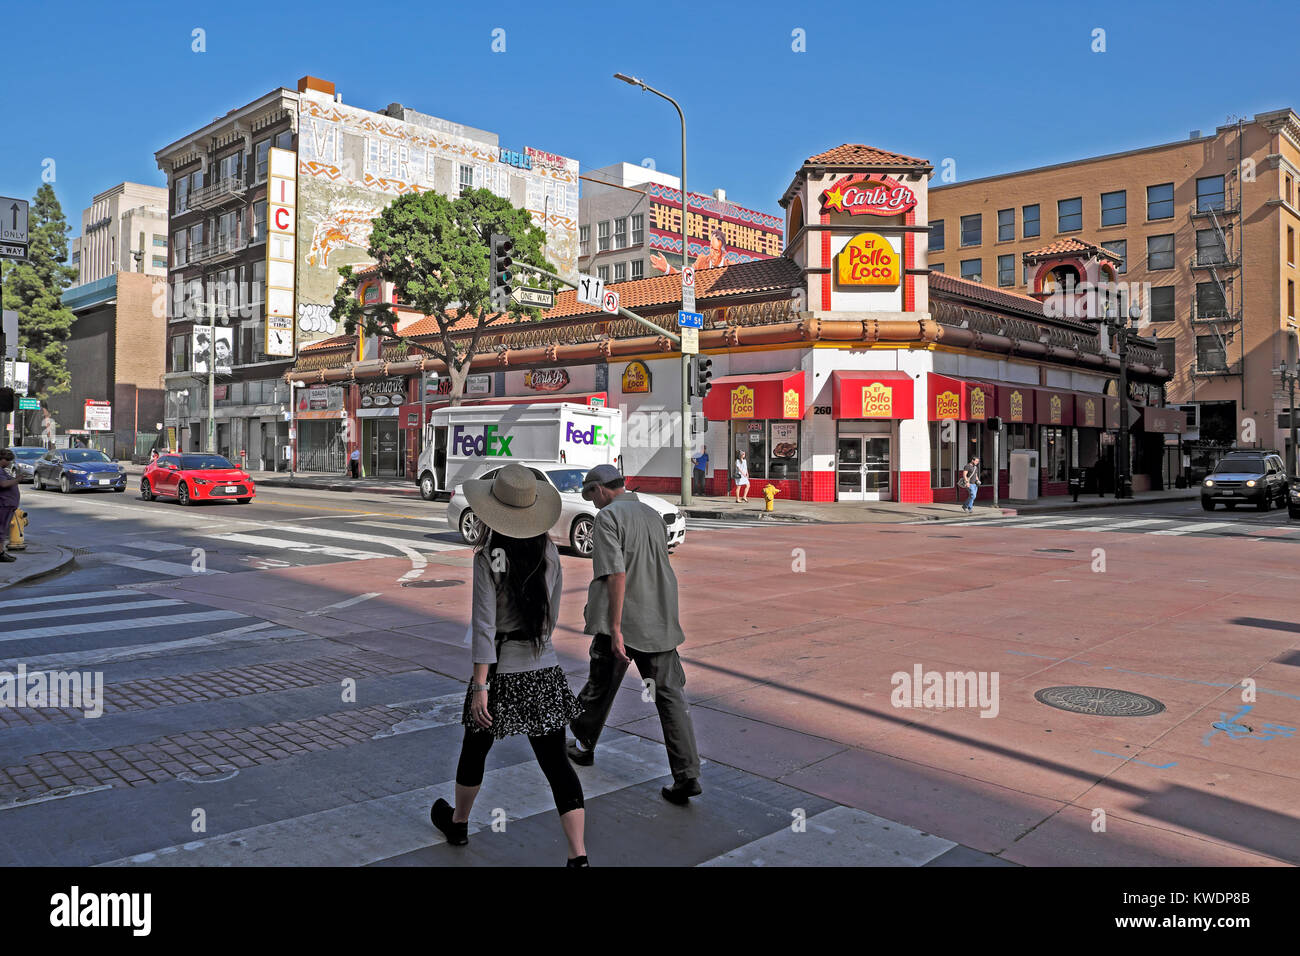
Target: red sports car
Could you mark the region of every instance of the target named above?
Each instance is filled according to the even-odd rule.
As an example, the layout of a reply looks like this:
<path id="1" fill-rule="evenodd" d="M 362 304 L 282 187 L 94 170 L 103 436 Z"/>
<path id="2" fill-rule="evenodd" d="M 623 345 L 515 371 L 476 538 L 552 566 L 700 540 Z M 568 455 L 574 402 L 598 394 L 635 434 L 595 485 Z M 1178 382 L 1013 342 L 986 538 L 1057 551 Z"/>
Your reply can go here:
<path id="1" fill-rule="evenodd" d="M 247 505 L 255 496 L 255 486 L 250 476 L 221 456 L 196 453 L 162 455 L 146 468 L 141 480 L 141 498 L 147 501 L 162 497 L 174 497 L 182 506 L 202 501 L 232 499 Z"/>

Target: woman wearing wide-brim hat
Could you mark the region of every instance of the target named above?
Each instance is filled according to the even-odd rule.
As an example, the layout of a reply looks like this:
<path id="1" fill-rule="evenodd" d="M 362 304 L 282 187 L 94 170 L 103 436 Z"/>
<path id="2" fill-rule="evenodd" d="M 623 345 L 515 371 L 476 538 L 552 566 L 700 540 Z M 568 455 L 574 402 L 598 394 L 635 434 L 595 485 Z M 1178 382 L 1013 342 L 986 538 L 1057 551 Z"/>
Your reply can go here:
<path id="1" fill-rule="evenodd" d="M 525 733 L 550 785 L 569 847 L 568 866 L 588 866 L 584 843 L 585 811 L 580 783 L 565 753 L 565 726 L 582 711 L 557 660 L 550 639 L 558 617 L 563 583 L 558 551 L 547 535 L 562 512 L 559 492 L 520 464 L 503 466 L 494 479 L 465 481 L 462 491 L 474 513 L 489 530 L 477 548 L 473 564 L 472 644 L 473 678 L 466 696 L 462 719 L 466 729 L 456 775 L 455 808 L 439 797 L 430 810 L 432 821 L 454 846 L 467 844 L 469 815 L 483 778 L 486 758 L 494 739 Z"/>

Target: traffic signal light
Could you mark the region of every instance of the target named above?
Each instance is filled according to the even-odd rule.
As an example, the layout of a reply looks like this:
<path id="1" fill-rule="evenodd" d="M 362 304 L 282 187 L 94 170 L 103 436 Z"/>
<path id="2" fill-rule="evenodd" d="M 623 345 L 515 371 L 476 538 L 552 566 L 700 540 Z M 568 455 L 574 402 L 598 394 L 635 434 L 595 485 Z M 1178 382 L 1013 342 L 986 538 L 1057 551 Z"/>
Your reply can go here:
<path id="1" fill-rule="evenodd" d="M 712 375 L 712 360 L 704 356 L 697 356 L 694 360 L 693 391 L 695 395 L 702 398 L 706 397 L 712 387 L 711 381 Z"/>
<path id="2" fill-rule="evenodd" d="M 987 422 L 989 430 L 994 432 L 998 432 L 1002 430 L 1003 420 L 997 416 L 988 418 Z"/>
<path id="3" fill-rule="evenodd" d="M 15 393 L 12 388 L 4 387 L 0 389 L 0 413 L 6 413 L 15 411 Z"/>
<path id="4" fill-rule="evenodd" d="M 506 312 L 510 306 L 511 290 L 514 240 L 506 234 L 491 233 L 489 240 L 490 253 L 489 276 L 490 300 L 493 308 L 500 313 Z"/>

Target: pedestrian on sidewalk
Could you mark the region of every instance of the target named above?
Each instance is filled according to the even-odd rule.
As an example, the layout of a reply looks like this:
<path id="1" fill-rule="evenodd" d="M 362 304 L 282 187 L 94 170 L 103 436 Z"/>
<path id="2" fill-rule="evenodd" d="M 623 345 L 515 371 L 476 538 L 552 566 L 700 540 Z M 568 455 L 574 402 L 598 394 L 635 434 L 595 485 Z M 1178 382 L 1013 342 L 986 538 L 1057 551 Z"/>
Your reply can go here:
<path id="1" fill-rule="evenodd" d="M 537 480 L 529 469 L 513 463 L 502 468 L 495 479 L 465 481 L 462 491 L 474 513 L 489 529 L 473 558 L 472 658 L 474 671 L 461 716 L 465 731 L 455 779 L 455 806 L 440 798 L 431 806 L 430 818 L 452 845 L 466 845 L 469 815 L 483 780 L 486 757 L 494 741 L 511 735 L 526 734 L 538 762 L 549 783 L 569 849 L 567 866 L 588 867 L 584 842 L 585 812 L 581 784 L 565 753 L 565 726 L 582 712 L 552 648 L 551 635 L 557 622 L 562 591 L 562 577 L 558 552 L 547 533 L 559 517 L 563 503 L 555 487 Z"/>
<path id="2" fill-rule="evenodd" d="M 693 464 L 694 494 L 703 494 L 707 477 L 709 458 L 707 451 L 707 446 L 703 446 L 701 453 L 693 458 Z"/>
<path id="3" fill-rule="evenodd" d="M 980 458 L 973 457 L 963 468 L 958 481 L 959 489 L 967 489 L 967 500 L 962 506 L 964 511 L 972 513 L 980 482 L 979 475 Z"/>
<path id="4" fill-rule="evenodd" d="M 589 677 L 578 698 L 584 713 L 569 722 L 575 738 L 567 748 L 572 761 L 585 766 L 594 763 L 594 750 L 628 666 L 634 662 L 653 699 L 660 718 L 674 784 L 661 790 L 663 798 L 680 806 L 702 792 L 699 781 L 700 760 L 685 690 L 685 674 L 676 648 L 685 641 L 679 621 L 677 580 L 669 562 L 662 520 L 657 512 L 624 488 L 624 478 L 612 465 L 598 465 L 586 473 L 581 494 L 600 509 L 593 526 L 593 575 L 585 611 L 585 632 L 591 635 Z"/>
<path id="5" fill-rule="evenodd" d="M 9 526 L 20 503 L 20 479 L 15 466 L 15 456 L 11 448 L 0 449 L 0 562 L 11 563 L 17 559 L 8 552 Z"/>
<path id="6" fill-rule="evenodd" d="M 360 466 L 360 452 L 359 448 L 354 448 L 350 454 L 349 465 L 350 475 L 352 479 L 358 479 Z"/>
<path id="7" fill-rule="evenodd" d="M 747 501 L 749 490 L 749 476 L 746 452 L 742 450 L 738 452 L 734 467 L 736 485 L 735 494 L 737 502 Z"/>

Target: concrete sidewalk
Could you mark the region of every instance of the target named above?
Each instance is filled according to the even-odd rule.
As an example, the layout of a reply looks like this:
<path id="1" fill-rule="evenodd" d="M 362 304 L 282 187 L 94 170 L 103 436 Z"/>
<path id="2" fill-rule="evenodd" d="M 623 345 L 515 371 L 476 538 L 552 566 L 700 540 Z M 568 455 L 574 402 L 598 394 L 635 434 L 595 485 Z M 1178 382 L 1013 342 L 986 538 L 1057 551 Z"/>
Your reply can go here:
<path id="1" fill-rule="evenodd" d="M 58 572 L 72 563 L 75 557 L 72 551 L 56 545 L 48 545 L 27 537 L 25 550 L 10 552 L 16 559 L 13 563 L 8 562 L 0 563 L 0 590 L 28 581 Z"/>

